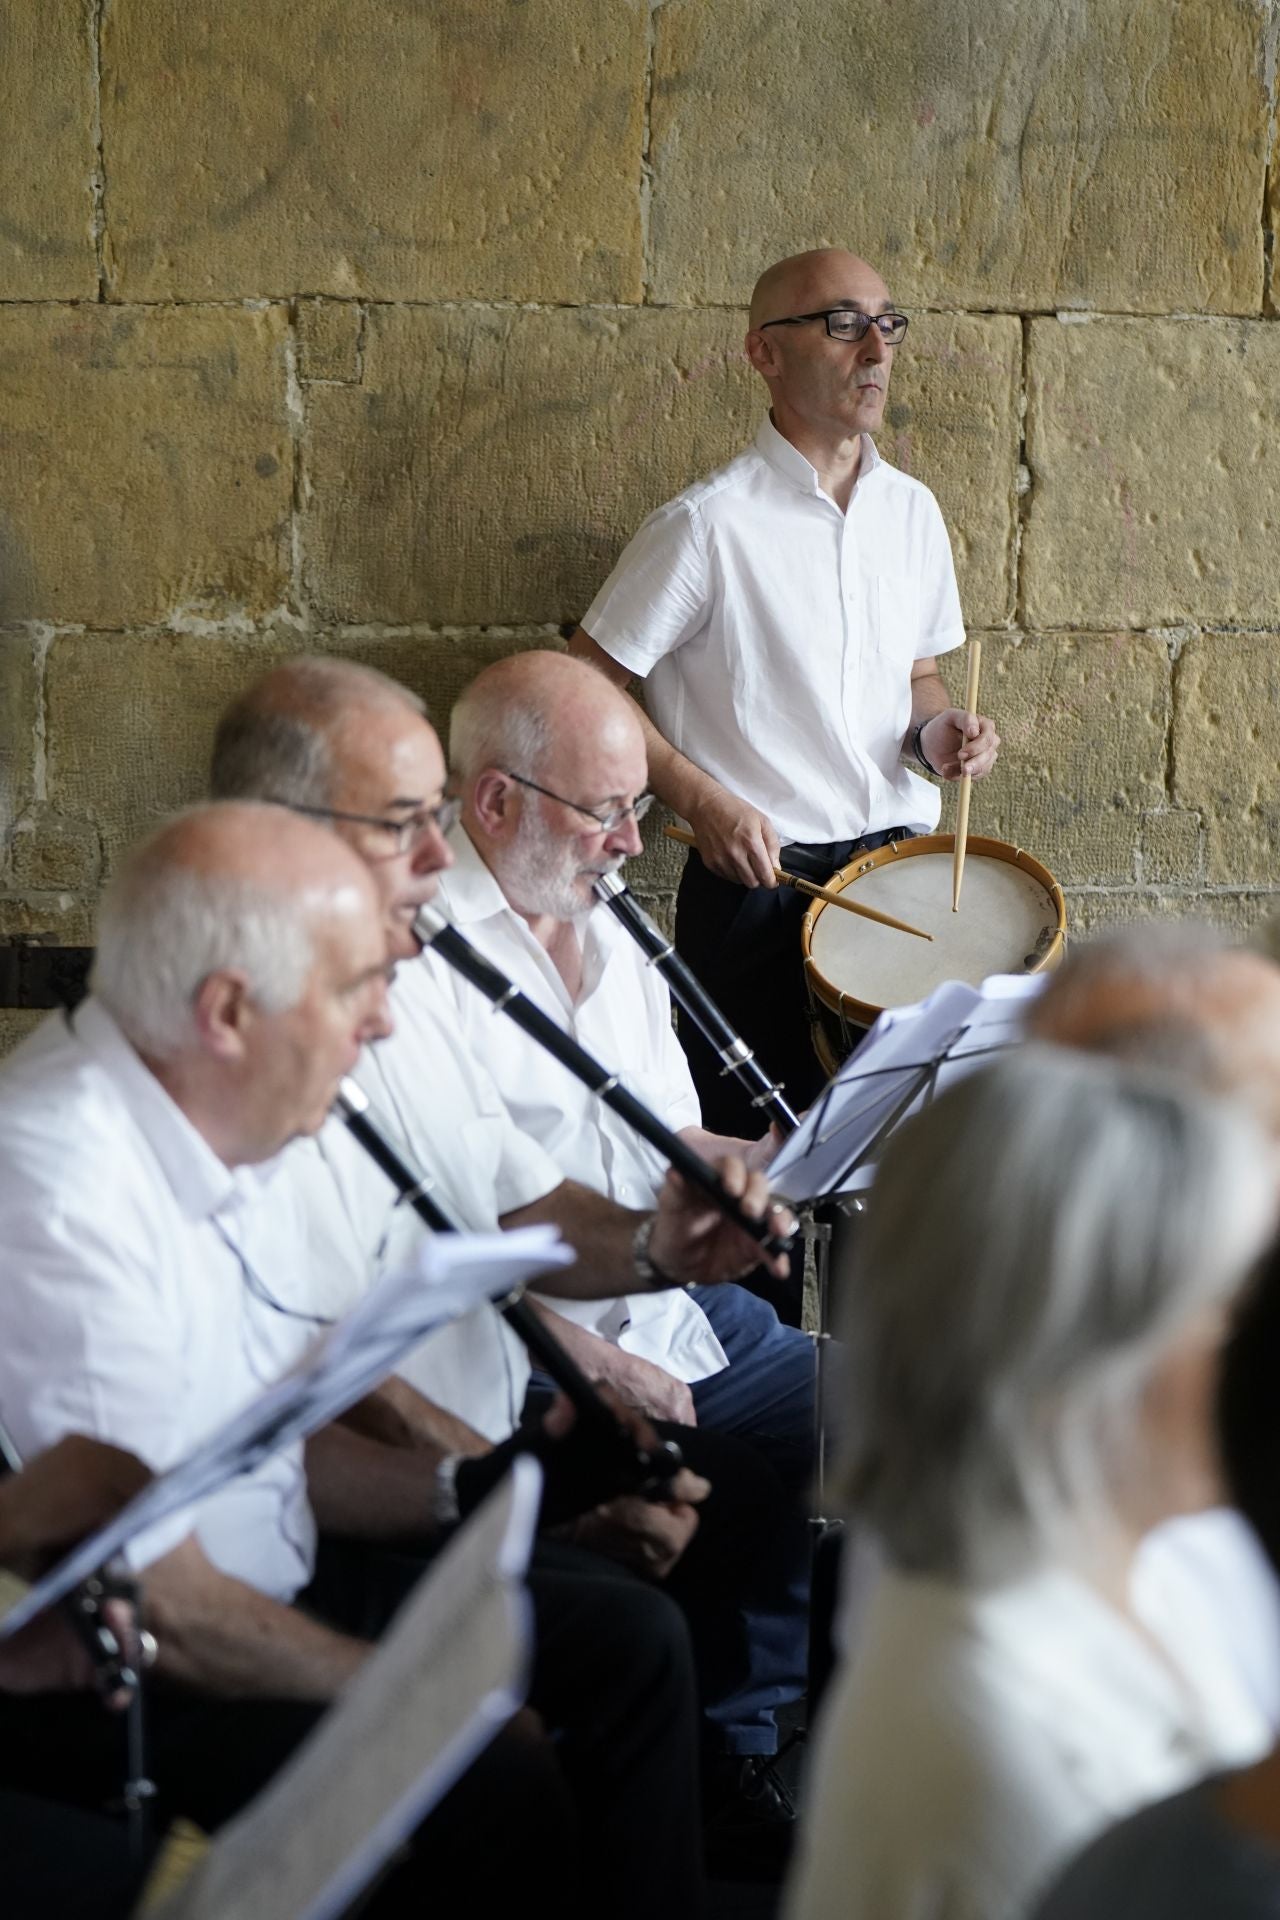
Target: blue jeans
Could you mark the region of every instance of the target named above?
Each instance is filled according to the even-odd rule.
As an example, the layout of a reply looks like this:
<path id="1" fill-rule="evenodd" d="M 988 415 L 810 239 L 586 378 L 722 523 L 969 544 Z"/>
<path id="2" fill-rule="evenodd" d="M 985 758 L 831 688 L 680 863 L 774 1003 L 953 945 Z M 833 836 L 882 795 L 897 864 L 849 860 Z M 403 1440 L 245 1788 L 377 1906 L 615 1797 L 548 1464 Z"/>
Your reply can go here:
<path id="1" fill-rule="evenodd" d="M 814 1411 L 815 1367 L 813 1342 L 798 1329 L 783 1325 L 769 1303 L 739 1286 L 725 1285 L 691 1290 L 729 1358 L 729 1367 L 691 1387 L 699 1426 L 740 1437 L 762 1452 L 797 1498 L 801 1513 L 763 1588 L 757 1583 L 743 1611 L 749 1642 L 749 1668 L 745 1683 L 706 1711 L 714 1738 L 724 1751 L 744 1755 L 770 1755 L 778 1748 L 775 1708 L 803 1697 L 806 1687 L 810 1550 L 809 1531 L 803 1519 L 814 1469 Z"/>

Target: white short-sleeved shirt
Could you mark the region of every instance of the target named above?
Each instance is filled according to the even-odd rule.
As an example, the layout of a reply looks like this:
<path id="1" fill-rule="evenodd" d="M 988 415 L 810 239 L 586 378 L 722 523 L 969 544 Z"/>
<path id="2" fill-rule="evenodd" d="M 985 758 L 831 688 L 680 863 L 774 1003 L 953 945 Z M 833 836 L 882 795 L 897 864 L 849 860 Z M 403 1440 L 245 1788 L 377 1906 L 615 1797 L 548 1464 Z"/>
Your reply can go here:
<path id="1" fill-rule="evenodd" d="M 1065 1572 L 1049 1570 L 985 1593 L 887 1572 L 877 1586 L 856 1648 L 825 1704 L 809 1776 L 810 1799 L 784 1912 L 794 1920 L 1024 1920 L 1030 1904 L 1070 1855 L 1108 1824 L 1219 1766 L 1244 1764 L 1268 1749 L 1269 1730 L 1194 1608 L 1184 1616 L 1171 1600 L 1147 1627 L 1167 1658 L 1086 1585 Z"/>
<path id="2" fill-rule="evenodd" d="M 674 1131 L 699 1124 L 700 1110 L 686 1060 L 673 1031 L 668 989 L 634 943 L 602 907 L 584 915 L 577 926 L 583 954 L 583 987 L 575 1005 L 554 965 L 523 919 L 514 910 L 461 826 L 451 838 L 456 864 L 440 878 L 439 905 L 473 944 L 595 1058 L 621 1074 L 623 1084 Z M 424 990 L 435 994 L 443 1014 L 495 1082 L 514 1125 L 548 1151 L 564 1175 L 634 1210 L 652 1208 L 667 1167 L 659 1153 L 508 1019 L 496 1018 L 490 1003 L 429 950 L 415 966 Z M 703 1310 L 683 1290 L 671 1290 L 592 1301 L 547 1301 L 572 1320 L 689 1383 L 706 1378 L 729 1364 Z"/>
<path id="3" fill-rule="evenodd" d="M 168 1469 L 296 1361 L 317 1330 L 274 1311 L 253 1294 L 243 1263 L 271 1290 L 299 1290 L 300 1223 L 268 1171 L 229 1171 L 146 1067 L 102 1005 L 91 997 L 70 1018 L 52 1014 L 0 1068 L 0 1238 L 5 1268 L 0 1294 L 0 1414 L 23 1455 L 43 1450 L 68 1432 L 80 1432 L 131 1450 L 156 1472 Z M 137 1542 L 130 1558 L 142 1567 L 194 1531 L 205 1553 L 223 1572 L 285 1602 L 312 1576 L 315 1536 L 299 1442 Z"/>
<path id="4" fill-rule="evenodd" d="M 645 681 L 645 701 L 655 725 L 674 747 L 770 819 L 783 842 L 826 843 L 900 825 L 928 832 L 941 813 L 938 789 L 899 763 L 911 713 L 910 673 L 914 662 L 960 646 L 964 632 L 948 535 L 930 490 L 883 462 L 864 434 L 860 474 L 846 513 L 822 489 L 815 468 L 765 419 L 750 449 L 648 516 L 581 621 L 602 650 Z"/>
<path id="5" fill-rule="evenodd" d="M 434 1197 L 455 1226 L 470 1231 L 495 1231 L 501 1216 L 533 1203 L 562 1183 L 560 1168 L 537 1144 L 517 1130 L 482 1065 L 474 1059 L 416 963 L 397 969 L 390 996 L 394 1032 L 364 1053 L 354 1075 L 388 1129 L 433 1183 Z M 329 1120 L 315 1142 L 296 1142 L 282 1160 L 307 1225 L 310 1306 L 333 1316 L 345 1311 L 384 1267 L 404 1262 L 425 1230 L 411 1209 L 398 1205 L 391 1185 L 336 1118 Z M 399 1365 L 397 1371 L 423 1394 L 497 1442 L 518 1424 L 530 1372 L 526 1349 L 494 1308 L 486 1306 L 435 1334 Z"/>

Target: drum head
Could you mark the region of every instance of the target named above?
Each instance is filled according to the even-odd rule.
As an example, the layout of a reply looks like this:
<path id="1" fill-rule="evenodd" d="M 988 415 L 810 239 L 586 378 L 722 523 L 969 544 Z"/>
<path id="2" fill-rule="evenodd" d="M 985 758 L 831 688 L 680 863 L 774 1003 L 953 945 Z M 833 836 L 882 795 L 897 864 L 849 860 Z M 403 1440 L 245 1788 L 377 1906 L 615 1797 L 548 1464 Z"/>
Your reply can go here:
<path id="1" fill-rule="evenodd" d="M 830 884 L 860 902 L 913 924 L 935 936 L 931 943 L 817 902 L 808 918 L 811 983 L 818 994 L 834 1006 L 847 999 L 873 1010 L 919 1001 L 948 979 L 977 985 L 990 974 L 1034 971 L 1057 960 L 1062 944 L 1064 919 L 1061 893 L 1047 871 L 1003 843 L 971 839 L 966 856 L 959 913 L 951 912 L 953 859 L 949 835 L 902 843 L 889 859 L 868 855 L 865 872 L 845 872 Z"/>

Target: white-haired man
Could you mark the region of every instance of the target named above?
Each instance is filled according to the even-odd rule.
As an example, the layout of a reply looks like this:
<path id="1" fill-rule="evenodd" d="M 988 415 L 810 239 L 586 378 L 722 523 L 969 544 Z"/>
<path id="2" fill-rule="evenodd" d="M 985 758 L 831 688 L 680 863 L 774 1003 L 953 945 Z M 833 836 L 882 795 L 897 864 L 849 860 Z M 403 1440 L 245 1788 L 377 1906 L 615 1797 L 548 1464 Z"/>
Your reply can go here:
<path id="1" fill-rule="evenodd" d="M 461 827 L 452 837 L 454 863 L 441 879 L 440 905 L 465 935 L 546 1013 L 607 1064 L 695 1149 L 712 1158 L 731 1151 L 762 1158 L 759 1147 L 704 1132 L 690 1071 L 673 1032 L 668 990 L 628 936 L 594 900 L 593 882 L 642 849 L 636 818 L 646 790 L 645 744 L 636 705 L 594 670 L 561 654 L 533 649 L 487 667 L 464 692 L 451 717 L 450 762 L 463 804 Z M 813 1465 L 813 1345 L 799 1330 L 781 1324 L 771 1304 L 737 1285 L 680 1294 L 631 1294 L 601 1302 L 554 1302 L 571 1326 L 562 1332 L 583 1365 L 646 1405 L 752 1441 L 799 1491 L 807 1488 Z M 500 1032 L 481 999 L 429 951 L 423 959 L 473 1052 L 501 1082 L 508 1112 L 570 1176 L 628 1206 L 651 1205 L 664 1173 L 655 1151 L 521 1033 Z M 772 1752 L 775 1667 L 757 1712 L 740 1697 L 725 1733 L 739 1753 Z M 802 1562 L 795 1572 L 793 1686 L 802 1687 L 807 1580 Z M 382 1050 L 392 1071 L 403 1049 Z"/>
<path id="2" fill-rule="evenodd" d="M 989 772 L 999 744 L 993 724 L 952 707 L 935 656 L 961 645 L 964 633 L 948 537 L 936 502 L 925 486 L 882 461 L 871 437 L 881 427 L 893 363 L 908 327 L 875 268 L 848 251 L 825 247 L 780 260 L 762 274 L 753 292 L 744 351 L 768 388 L 770 412 L 749 449 L 651 514 L 626 549 L 569 643 L 623 686 L 634 674 L 645 682 L 649 776 L 655 793 L 691 823 L 697 842 L 682 879 L 675 929 L 679 950 L 743 1036 L 786 1081 L 793 1105 L 806 1106 L 823 1082 L 809 1040 L 800 941 L 801 895 L 775 885 L 774 865 L 823 882 L 858 851 L 937 826 L 940 796 L 904 762 L 946 779 Z M 682 1026 L 707 1124 L 726 1134 L 747 1132 L 752 1110 L 705 1042 Z"/>
<path id="3" fill-rule="evenodd" d="M 469 1227 L 552 1219 L 576 1246 L 580 1260 L 570 1274 L 587 1315 L 625 1319 L 616 1299 L 620 1283 L 673 1302 L 697 1373 L 723 1365 L 723 1353 L 701 1312 L 673 1290 L 673 1281 L 719 1280 L 752 1266 L 758 1249 L 734 1228 L 708 1222 L 701 1204 L 669 1187 L 653 1192 L 662 1175 L 648 1162 L 642 1186 L 622 1199 L 564 1176 L 555 1158 L 513 1122 L 506 1095 L 516 1098 L 529 1068 L 516 1032 L 480 1002 L 497 1050 L 476 1055 L 467 1022 L 424 962 L 398 968 L 392 991 L 398 1037 L 395 1048 L 373 1047 L 357 1069 L 367 1091 L 433 1178 L 444 1207 Z M 415 697 L 381 676 L 344 662 L 303 659 L 285 664 L 257 682 L 223 717 L 214 751 L 213 791 L 263 794 L 329 819 L 365 857 L 380 889 L 393 955 L 417 956 L 411 921 L 453 859 L 439 832 L 446 771 L 439 744 Z M 739 1464 L 737 1436 L 697 1431 L 679 1436 L 714 1486 L 698 1535 L 671 1583 L 688 1609 L 716 1736 L 729 1738 L 737 1763 L 727 1796 L 738 1797 L 741 1756 L 772 1753 L 777 1738 L 771 1709 L 800 1687 L 803 1662 L 803 1528 L 788 1518 L 779 1550 L 757 1558 L 748 1595 L 735 1589 L 737 1553 L 714 1532 L 731 1473 L 743 1489 L 742 1520 L 759 1539 L 777 1480 L 757 1455 Z M 412 1386 L 494 1440 L 519 1421 L 530 1377 L 528 1361 L 492 1313 L 474 1317 L 452 1344 L 435 1340 L 404 1369 Z M 609 1378 L 652 1407 L 688 1414 L 685 1384 L 556 1317 L 555 1325 L 595 1375 Z M 398 1231 L 385 1182 L 371 1187 L 340 1139 L 325 1134 L 319 1143 L 331 1166 L 328 1198 L 338 1191 L 366 1246 Z M 792 1402 L 808 1396 L 808 1347 L 779 1392 L 781 1452 L 804 1425 Z M 766 1202 L 767 1182 L 731 1151 L 723 1168 L 757 1210 Z M 307 1206 L 331 1246 L 345 1229 L 328 1211 L 321 1182 L 307 1180 Z M 351 1283 L 317 1245 L 315 1275 L 328 1271 L 340 1292 Z M 432 1432 L 430 1414 L 421 1401 L 403 1406 L 403 1418 Z M 578 666 L 568 670 L 619 702 L 602 678 Z M 638 1230 L 646 1244 L 643 1280 L 633 1251 Z M 626 1554 L 627 1543 L 606 1520 L 610 1545 Z M 565 1102 L 573 1102 L 574 1085 L 563 1075 Z"/>
<path id="4" fill-rule="evenodd" d="M 388 1032 L 386 934 L 366 866 L 329 831 L 273 807 L 223 804 L 178 817 L 133 852 L 103 901 L 93 995 L 68 1019 L 51 1016 L 0 1070 L 0 1238 L 11 1259 L 0 1308 L 0 1411 L 24 1454 L 75 1430 L 127 1448 L 161 1470 L 291 1363 L 318 1324 L 304 1298 L 303 1239 L 287 1183 L 265 1163 L 325 1121 L 336 1087 L 368 1042 Z M 439 1531 L 443 1513 L 427 1460 L 337 1425 L 272 1457 L 137 1547 L 161 1650 L 151 1717 L 153 1764 L 165 1807 L 215 1826 L 256 1791 L 357 1668 L 423 1565 L 385 1549 Z M 559 1567 L 531 1579 L 539 1634 L 531 1698 L 564 1740 L 558 1755 L 536 1734 L 505 1735 L 424 1827 L 412 1873 L 448 1906 L 484 1876 L 492 1893 L 515 1898 L 544 1819 L 571 1884 L 580 1860 L 569 1838 L 577 1815 L 596 1868 L 620 1854 L 643 1881 L 646 1850 L 632 1843 L 631 1794 L 656 1794 L 675 1827 L 681 1882 L 697 1887 L 696 1811 L 668 1797 L 695 1788 L 685 1756 L 694 1719 L 684 1623 L 662 1593 Z M 83 1701 L 56 1694 L 0 1702 L 0 1787 L 93 1804 L 111 1793 L 118 1745 Z M 477 1836 L 489 1818 L 514 1823 L 512 1853 L 476 1859 Z M 341 1537 L 317 1565 L 317 1531 Z"/>

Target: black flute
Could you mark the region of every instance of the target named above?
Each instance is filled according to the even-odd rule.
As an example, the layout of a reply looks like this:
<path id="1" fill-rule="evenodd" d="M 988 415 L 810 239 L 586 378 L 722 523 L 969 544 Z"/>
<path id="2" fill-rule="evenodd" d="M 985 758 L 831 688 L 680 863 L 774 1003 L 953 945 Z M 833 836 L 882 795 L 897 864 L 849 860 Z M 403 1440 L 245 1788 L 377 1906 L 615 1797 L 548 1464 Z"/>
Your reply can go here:
<path id="1" fill-rule="evenodd" d="M 618 1075 L 607 1070 L 470 944 L 459 931 L 432 908 L 422 907 L 415 918 L 414 931 L 424 946 L 432 946 L 442 958 L 557 1060 L 654 1147 L 690 1183 L 706 1194 L 731 1220 L 772 1255 L 786 1255 L 790 1240 L 775 1234 L 764 1220 L 752 1218 L 726 1189 L 715 1170 L 621 1084 Z"/>
<path id="2" fill-rule="evenodd" d="M 640 1474 L 638 1491 L 650 1498 L 665 1498 L 665 1488 L 684 1463 L 677 1443 L 660 1440 L 656 1452 L 640 1447 L 546 1324 L 522 1299 L 508 1298 L 498 1308 L 539 1364 L 569 1398 L 586 1424 L 612 1445 L 625 1451 Z M 408 1162 L 371 1115 L 369 1101 L 355 1081 L 343 1079 L 333 1109 L 368 1155 L 392 1183 L 403 1203 L 408 1204 L 435 1233 L 454 1233 L 459 1230 L 431 1195 L 429 1178 Z"/>
<path id="3" fill-rule="evenodd" d="M 781 1083 L 772 1080 L 743 1039 L 737 1034 L 686 963 L 615 872 L 597 877 L 593 890 L 600 901 L 607 906 L 665 979 L 673 999 L 687 1013 L 719 1057 L 725 1073 L 731 1072 L 743 1083 L 754 1107 L 762 1110 L 787 1135 L 798 1127 L 798 1118 L 785 1099 Z"/>

